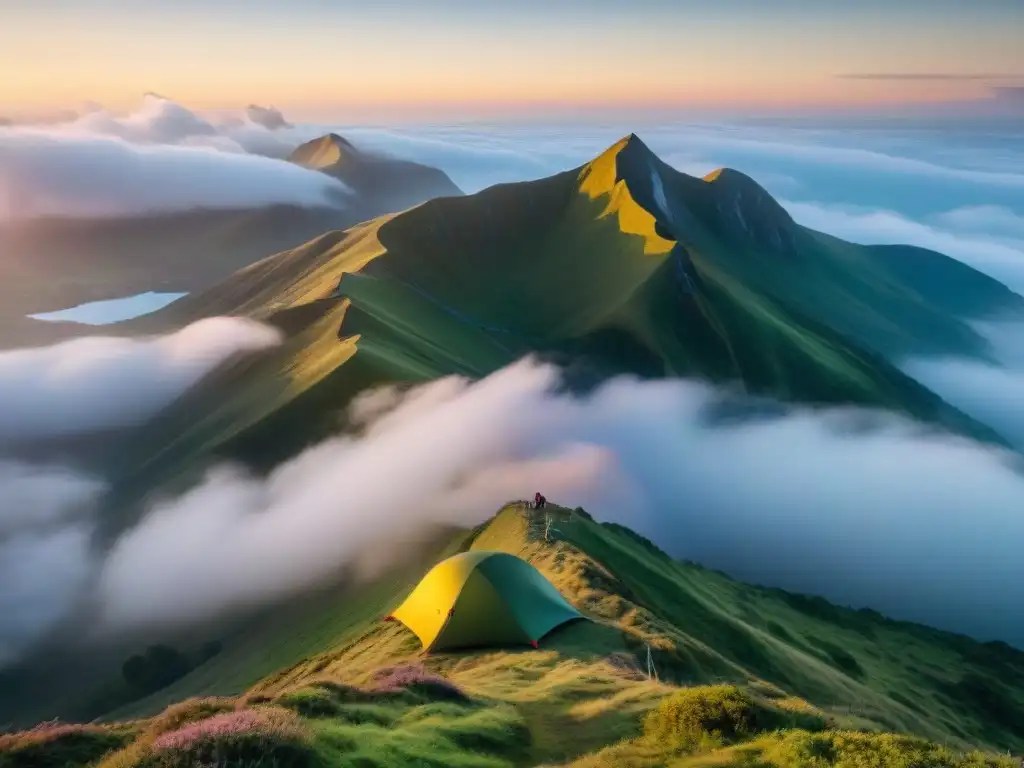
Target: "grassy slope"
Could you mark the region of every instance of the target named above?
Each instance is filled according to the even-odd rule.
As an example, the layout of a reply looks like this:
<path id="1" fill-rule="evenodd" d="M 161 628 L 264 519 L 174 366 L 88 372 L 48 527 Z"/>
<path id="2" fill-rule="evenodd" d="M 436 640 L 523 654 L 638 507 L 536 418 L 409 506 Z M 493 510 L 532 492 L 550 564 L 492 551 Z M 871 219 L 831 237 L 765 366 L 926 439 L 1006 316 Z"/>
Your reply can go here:
<path id="1" fill-rule="evenodd" d="M 249 210 L 200 210 L 181 213 L 110 219 L 45 218 L 7 227 L 0 234 L 0 251 L 6 255 L 0 274 L 3 278 L 5 312 L 22 311 L 31 313 L 61 309 L 78 303 L 111 298 L 152 290 L 185 291 L 200 289 L 269 254 L 300 244 L 326 229 L 348 225 L 358 220 L 353 213 L 331 209 L 306 209 L 283 205 Z"/>
<path id="2" fill-rule="evenodd" d="M 542 519 L 511 505 L 468 537 L 459 535 L 437 558 L 464 547 L 505 550 L 534 563 L 591 621 L 567 625 L 542 640 L 540 649 L 494 649 L 423 656 L 413 634 L 400 625 L 376 620 L 401 600 L 430 563 L 392 572 L 373 584 L 254 623 L 229 640 L 222 654 L 163 692 L 113 714 L 120 718 L 151 716 L 176 699 L 200 695 L 244 695 L 244 699 L 292 701 L 325 696 L 322 684 L 367 686 L 382 667 L 420 660 L 487 706 L 469 711 L 435 706 L 410 709 L 407 702 L 339 707 L 334 716 L 313 721 L 327 754 L 340 740 L 391 756 L 393 766 L 424 748 L 436 754 L 447 728 L 469 728 L 481 741 L 463 741 L 463 752 L 485 747 L 516 764 L 556 763 L 593 755 L 580 765 L 663 765 L 650 744 L 631 741 L 640 735 L 640 717 L 677 686 L 732 681 L 776 708 L 825 720 L 834 727 L 911 733 L 961 750 L 976 746 L 1020 751 L 1024 744 L 1020 718 L 1024 713 L 1024 655 L 915 625 L 893 622 L 872 613 L 838 608 L 818 600 L 748 586 L 701 567 L 673 561 L 624 527 L 600 524 L 558 507 L 552 541 L 544 542 Z M 649 680 L 641 671 L 649 644 L 660 680 Z M 718 756 L 727 765 L 739 759 L 727 750 Z"/>

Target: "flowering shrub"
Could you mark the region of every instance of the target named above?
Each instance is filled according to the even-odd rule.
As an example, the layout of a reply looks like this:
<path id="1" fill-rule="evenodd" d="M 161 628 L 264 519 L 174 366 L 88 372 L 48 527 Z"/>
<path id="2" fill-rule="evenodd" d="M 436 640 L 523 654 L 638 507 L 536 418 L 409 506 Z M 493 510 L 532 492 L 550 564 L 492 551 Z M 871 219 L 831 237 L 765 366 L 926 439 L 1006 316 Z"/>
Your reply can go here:
<path id="1" fill-rule="evenodd" d="M 153 743 L 154 751 L 187 749 L 201 740 L 216 740 L 228 736 L 252 735 L 272 739 L 302 739 L 303 731 L 297 718 L 291 713 L 278 708 L 250 709 L 223 713 L 187 724 L 177 729 L 161 734 Z"/>
<path id="2" fill-rule="evenodd" d="M 124 730 L 91 725 L 69 724 L 53 721 L 40 724 L 28 730 L 0 736 L 0 766 L 15 768 L 63 768 L 67 765 L 91 763 L 106 754 L 121 747 L 130 739 L 132 734 Z"/>
<path id="3" fill-rule="evenodd" d="M 236 707 L 234 699 L 219 697 L 206 697 L 204 698 L 190 698 L 168 707 L 156 718 L 152 721 L 147 731 L 151 735 L 157 735 L 170 731 L 176 730 L 189 723 L 205 719 L 213 715 L 233 711 Z"/>
<path id="4" fill-rule="evenodd" d="M 141 768 L 182 768 L 186 766 L 243 764 L 251 766 L 272 766 L 279 768 L 306 766 L 310 761 L 312 753 L 307 740 L 307 733 L 294 713 L 274 706 L 226 712 L 187 724 L 175 730 L 165 732 L 154 739 L 148 754 L 139 764 Z"/>
<path id="5" fill-rule="evenodd" d="M 378 693 L 398 693 L 404 690 L 416 690 L 434 698 L 461 700 L 468 698 L 464 692 L 453 682 L 424 668 L 422 664 L 403 664 L 379 670 L 374 677 L 372 685 L 373 690 Z"/>

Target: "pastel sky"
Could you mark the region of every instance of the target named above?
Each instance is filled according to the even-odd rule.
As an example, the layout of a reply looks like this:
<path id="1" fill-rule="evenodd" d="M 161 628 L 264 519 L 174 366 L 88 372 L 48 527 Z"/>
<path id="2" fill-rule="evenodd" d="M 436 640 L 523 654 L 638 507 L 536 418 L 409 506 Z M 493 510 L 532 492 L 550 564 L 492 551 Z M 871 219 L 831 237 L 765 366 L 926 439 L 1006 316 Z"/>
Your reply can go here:
<path id="1" fill-rule="evenodd" d="M 199 109 L 233 108 L 253 101 L 272 104 L 300 117 L 328 116 L 342 111 L 413 110 L 501 112 L 569 106 L 861 107 L 990 98 L 998 86 L 1017 98 L 1024 83 L 1024 0 L 394 0 L 3 0 L 0 24 L 0 113 L 75 107 L 89 100 L 117 109 L 135 104 L 143 92 L 155 91 Z"/>

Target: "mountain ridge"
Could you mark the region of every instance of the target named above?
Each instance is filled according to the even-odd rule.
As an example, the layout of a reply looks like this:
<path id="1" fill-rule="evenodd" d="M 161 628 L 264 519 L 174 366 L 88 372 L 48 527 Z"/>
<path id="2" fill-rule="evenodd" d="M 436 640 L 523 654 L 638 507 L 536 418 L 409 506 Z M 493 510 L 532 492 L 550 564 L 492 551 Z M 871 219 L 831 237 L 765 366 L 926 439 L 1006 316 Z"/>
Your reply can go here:
<path id="1" fill-rule="evenodd" d="M 452 374 L 480 378 L 529 354 L 564 365 L 581 384 L 620 374 L 689 378 L 739 386 L 751 395 L 808 405 L 854 405 L 888 410 L 992 444 L 1008 445 L 995 431 L 958 411 L 896 366 L 905 351 L 985 356 L 984 340 L 969 326 L 979 308 L 1003 301 L 1024 302 L 979 272 L 963 317 L 949 292 L 966 267 L 936 254 L 938 272 L 953 271 L 957 279 L 916 290 L 914 270 L 897 270 L 888 263 L 890 251 L 824 239 L 769 212 L 769 227 L 793 227 L 782 258 L 752 235 L 737 247 L 715 234 L 722 222 L 713 192 L 717 183 L 679 174 L 627 135 L 582 167 L 535 181 L 496 185 L 473 195 L 436 198 L 319 238 L 251 265 L 207 291 L 187 297 L 147 317 L 124 324 L 121 332 L 159 332 L 213 314 L 238 314 L 278 325 L 287 336 L 283 346 L 218 373 L 146 426 L 114 475 L 125 504 L 152 484 L 185 474 L 207 453 L 267 468 L 335 430 L 334 413 L 362 388 L 393 383 L 414 383 Z M 661 179 L 665 211 L 656 206 L 656 179 Z"/>
<path id="2" fill-rule="evenodd" d="M 147 751 L 146 728 L 167 719 L 198 720 L 223 711 L 275 705 L 295 710 L 328 742 L 336 718 L 347 724 L 344 755 L 367 745 L 367 765 L 400 765 L 413 760 L 411 724 L 426 716 L 435 749 L 450 735 L 447 717 L 458 702 L 514 728 L 515 739 L 456 739 L 465 765 L 673 765 L 681 750 L 673 743 L 645 737 L 644 719 L 674 696 L 716 696 L 724 686 L 745 701 L 771 708 L 775 715 L 764 731 L 736 734 L 736 746 L 710 741 L 690 750 L 713 766 L 749 764 L 730 750 L 770 750 L 764 739 L 793 739 L 811 732 L 814 742 L 861 740 L 858 757 L 883 765 L 911 744 L 890 741 L 893 732 L 945 746 L 924 764 L 945 768 L 1012 766 L 990 754 L 957 761 L 953 752 L 1021 750 L 1024 740 L 1013 719 L 1024 711 L 1024 699 L 1015 686 L 1024 679 L 1024 652 L 882 617 L 873 611 L 844 608 L 818 598 L 748 585 L 690 562 L 674 560 L 641 535 L 620 524 L 597 521 L 584 510 L 553 505 L 541 513 L 513 501 L 473 529 L 450 532 L 408 558 L 380 570 L 369 583 L 349 584 L 268 608 L 224 631 L 223 651 L 168 686 L 140 699 L 111 704 L 129 692 L 111 685 L 87 697 L 63 702 L 65 718 L 98 717 L 107 727 L 128 729 L 128 740 L 103 743 L 100 757 L 138 738 L 136 752 L 123 752 L 117 765 L 131 765 Z M 403 599 L 432 565 L 453 554 L 476 550 L 507 552 L 531 563 L 587 618 L 549 634 L 536 648 L 496 647 L 425 655 L 407 627 L 380 620 Z M 449 686 L 430 699 L 431 688 L 413 688 L 422 698 L 374 698 L 373 684 L 382 674 L 410 665 L 422 671 L 411 680 Z M 384 705 L 397 705 L 402 716 L 380 722 Z M 0 740 L 0 757 L 20 740 Z M 381 732 L 402 734 L 380 742 Z"/>

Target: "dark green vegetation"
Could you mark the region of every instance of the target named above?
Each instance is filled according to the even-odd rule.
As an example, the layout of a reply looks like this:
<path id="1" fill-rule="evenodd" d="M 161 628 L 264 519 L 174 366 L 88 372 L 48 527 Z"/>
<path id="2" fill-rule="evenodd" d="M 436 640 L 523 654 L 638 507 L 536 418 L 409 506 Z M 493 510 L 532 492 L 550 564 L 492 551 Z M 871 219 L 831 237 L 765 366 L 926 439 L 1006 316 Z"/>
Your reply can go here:
<path id="1" fill-rule="evenodd" d="M 545 542 L 543 515 L 510 506 L 473 532 L 459 534 L 431 560 L 465 548 L 513 552 L 536 566 L 591 621 L 568 624 L 542 639 L 539 649 L 499 648 L 422 655 L 416 637 L 403 626 L 378 620 L 404 598 L 423 571 L 392 570 L 378 581 L 285 615 L 273 610 L 253 619 L 218 655 L 165 690 L 104 718 L 127 723 L 86 726 L 72 756 L 61 746 L 61 764 L 94 765 L 101 749 L 107 753 L 100 767 L 182 766 L 219 759 L 219 765 L 396 766 L 612 765 L 617 766 L 721 765 L 824 766 L 1010 767 L 1014 763 L 993 753 L 1024 748 L 1024 653 L 771 590 L 751 587 L 697 566 L 672 560 L 626 529 L 554 506 L 557 532 Z M 0 740 L 0 765 L 30 744 L 59 742 L 21 733 Z M 823 648 L 842 649 L 844 662 L 837 664 Z M 649 647 L 655 675 L 645 673 Z M 317 640 L 309 642 L 312 626 L 322 627 Z"/>
<path id="2" fill-rule="evenodd" d="M 130 690 L 133 699 L 153 693 L 169 685 L 221 652 L 222 644 L 218 641 L 207 641 L 192 658 L 173 647 L 161 644 L 151 645 L 141 654 L 135 654 L 128 658 L 122 666 L 122 675 Z"/>

